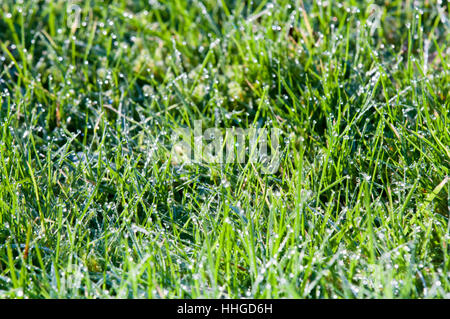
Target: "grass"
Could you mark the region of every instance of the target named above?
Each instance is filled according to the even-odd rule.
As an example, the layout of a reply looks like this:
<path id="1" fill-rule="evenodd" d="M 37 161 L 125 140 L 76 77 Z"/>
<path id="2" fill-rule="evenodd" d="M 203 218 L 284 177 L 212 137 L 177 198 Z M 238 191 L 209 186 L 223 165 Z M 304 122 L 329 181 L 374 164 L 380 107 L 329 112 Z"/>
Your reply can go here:
<path id="1" fill-rule="evenodd" d="M 1 0 L 0 17 L 0 298 L 242 298 L 450 298 L 450 191 L 449 22 L 447 1 L 376 1 L 376 6 L 364 1 L 244 1 L 238 0 L 78 1 Z M 173 159 L 171 133 L 180 128 L 192 128 L 195 120 L 203 120 L 203 128 L 260 127 L 282 130 L 280 164 L 275 174 L 262 174 L 262 163 L 178 163 Z"/>

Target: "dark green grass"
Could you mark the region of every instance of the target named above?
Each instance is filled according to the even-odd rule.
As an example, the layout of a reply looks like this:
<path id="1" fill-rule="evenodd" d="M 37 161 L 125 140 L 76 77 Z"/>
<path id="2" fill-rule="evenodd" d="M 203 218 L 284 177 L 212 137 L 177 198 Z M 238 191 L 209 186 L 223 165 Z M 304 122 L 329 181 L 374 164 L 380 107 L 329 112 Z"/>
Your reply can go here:
<path id="1" fill-rule="evenodd" d="M 75 8 L 65 1 L 0 1 L 0 296 L 8 298 L 88 297 L 151 298 L 196 297 L 415 298 L 450 298 L 450 194 L 449 21 L 447 1 L 377 1 L 377 8 L 362 1 L 162 1 L 82 1 Z M 182 165 L 172 159 L 170 133 L 181 127 L 192 127 L 195 120 L 202 120 L 204 127 L 248 128 L 254 125 L 283 130 L 281 164 L 276 174 L 264 175 L 258 163 L 213 164 L 201 163 Z M 79 26 L 74 25 L 74 13 L 79 7 L 81 19 Z"/>

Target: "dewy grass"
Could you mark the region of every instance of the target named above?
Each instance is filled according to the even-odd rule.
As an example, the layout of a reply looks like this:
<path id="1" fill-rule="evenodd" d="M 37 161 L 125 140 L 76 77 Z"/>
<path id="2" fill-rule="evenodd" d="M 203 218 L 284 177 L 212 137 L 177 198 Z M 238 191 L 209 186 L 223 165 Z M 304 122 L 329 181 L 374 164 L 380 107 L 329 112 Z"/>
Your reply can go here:
<path id="1" fill-rule="evenodd" d="M 449 15 L 447 1 L 272 1 L 97 1 L 71 1 L 0 0 L 0 297 L 9 298 L 176 298 L 221 297 L 286 298 L 450 298 L 450 200 Z M 184 148 L 174 148 L 173 132 L 180 130 L 194 131 L 194 121 L 201 121 L 204 129 L 252 129 L 280 130 L 277 171 L 266 174 L 263 160 L 248 161 L 255 142 L 232 140 L 229 150 L 244 151 L 243 161 L 189 161 Z M 184 146 L 198 148 L 198 141 L 190 137 Z M 225 149 L 225 141 L 214 146 L 214 155 Z M 266 136 L 268 155 L 273 141 Z"/>

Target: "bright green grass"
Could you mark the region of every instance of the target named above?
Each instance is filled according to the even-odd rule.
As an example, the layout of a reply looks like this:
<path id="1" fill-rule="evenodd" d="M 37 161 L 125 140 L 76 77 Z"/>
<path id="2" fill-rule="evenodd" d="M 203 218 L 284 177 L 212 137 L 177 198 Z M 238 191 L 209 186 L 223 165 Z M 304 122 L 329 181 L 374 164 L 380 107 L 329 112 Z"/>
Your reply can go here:
<path id="1" fill-rule="evenodd" d="M 238 0 L 80 1 L 81 27 L 72 26 L 67 1 L 0 0 L 0 297 L 104 297 L 188 297 L 304 297 L 309 298 L 450 297 L 450 178 L 449 18 L 447 1 L 379 1 L 373 15 L 364 1 L 242 1 Z M 205 127 L 249 127 L 253 124 L 283 130 L 281 167 L 275 175 L 263 175 L 258 164 L 209 164 L 175 165 L 171 158 L 170 134 L 177 127 L 192 127 L 194 120 L 202 119 Z M 371 23 L 380 12 L 380 28 Z"/>

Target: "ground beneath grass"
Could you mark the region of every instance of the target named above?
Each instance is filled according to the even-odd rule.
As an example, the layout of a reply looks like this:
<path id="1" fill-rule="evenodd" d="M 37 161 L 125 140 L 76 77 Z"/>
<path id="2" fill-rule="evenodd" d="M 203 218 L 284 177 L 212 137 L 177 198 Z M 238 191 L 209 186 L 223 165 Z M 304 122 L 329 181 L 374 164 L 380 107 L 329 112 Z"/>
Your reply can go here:
<path id="1" fill-rule="evenodd" d="M 0 298 L 55 298 L 149 298 L 248 297 L 337 298 L 450 297 L 450 178 L 449 12 L 447 1 L 260 1 L 222 0 L 78 1 L 0 0 Z M 254 141 L 246 140 L 244 160 L 216 163 L 199 158 L 189 158 L 187 148 L 200 145 L 192 138 L 182 147 L 175 147 L 174 132 L 193 131 L 195 121 L 202 121 L 202 129 L 215 128 L 222 132 L 229 128 L 279 130 L 279 153 L 274 152 L 275 139 L 268 137 L 267 146 L 280 165 L 268 173 L 263 159 L 249 160 Z"/>

